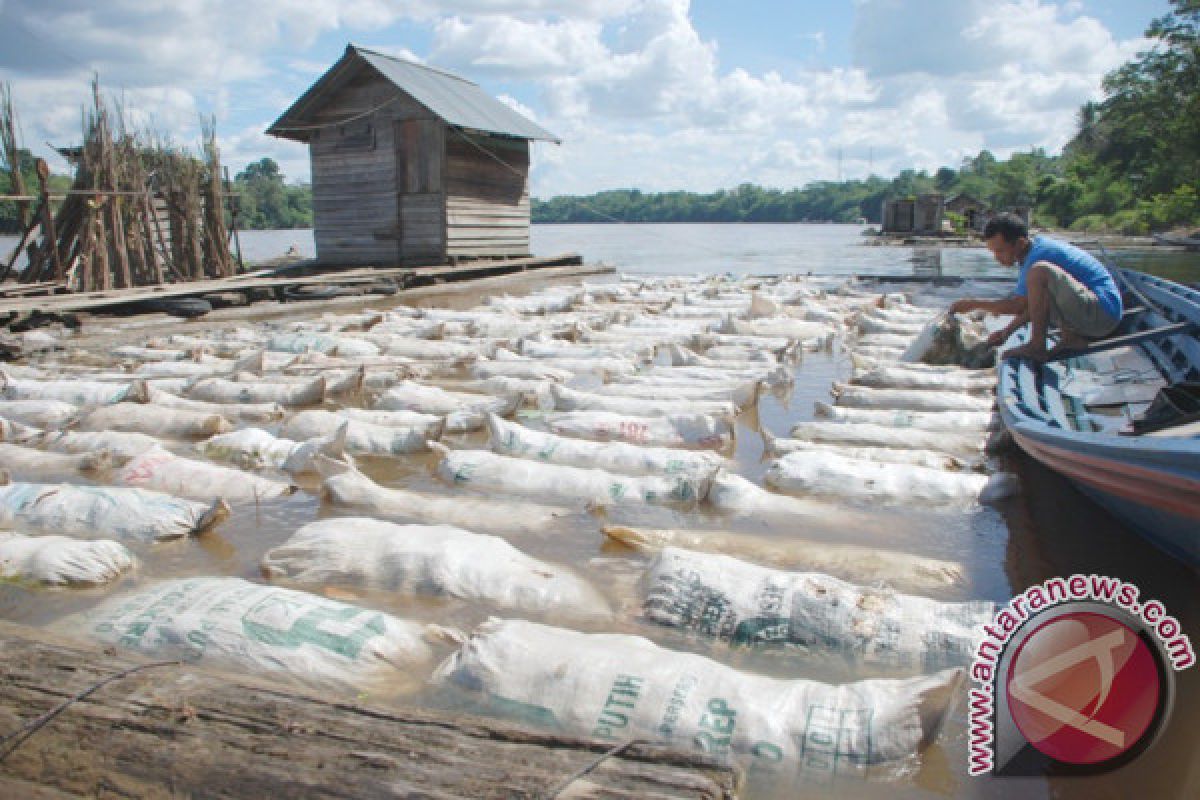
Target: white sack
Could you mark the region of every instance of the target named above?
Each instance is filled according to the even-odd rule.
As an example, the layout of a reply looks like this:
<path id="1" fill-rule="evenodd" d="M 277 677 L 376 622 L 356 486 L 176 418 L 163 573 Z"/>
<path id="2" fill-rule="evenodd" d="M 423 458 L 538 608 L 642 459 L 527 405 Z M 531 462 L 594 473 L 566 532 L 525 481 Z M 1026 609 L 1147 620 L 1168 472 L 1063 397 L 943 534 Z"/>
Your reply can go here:
<path id="1" fill-rule="evenodd" d="M 819 520 L 830 515 L 831 505 L 772 492 L 736 474 L 722 471 L 713 479 L 708 496 L 709 504 L 721 511 L 742 515 L 804 516 Z"/>
<path id="2" fill-rule="evenodd" d="M 316 405 L 323 401 L 326 391 L 326 383 L 323 377 L 318 376 L 305 384 L 272 383 L 265 381 L 258 383 L 243 383 L 220 378 L 208 378 L 196 382 L 187 389 L 186 396 L 192 399 L 215 403 L 277 403 L 284 406 L 297 406 Z"/>
<path id="3" fill-rule="evenodd" d="M 294 493 L 295 487 L 287 483 L 251 474 L 245 471 L 178 456 L 160 448 L 145 452 L 130 461 L 114 475 L 114 482 L 120 485 L 155 490 L 183 497 L 198 499 L 221 497 L 227 500 L 250 502 L 277 498 Z"/>
<path id="4" fill-rule="evenodd" d="M 920 591 L 935 590 L 961 583 L 964 577 L 963 564 L 951 561 L 922 557 L 887 549 L 846 544 L 835 544 L 792 537 L 764 536 L 727 531 L 632 528 L 623 526 L 609 525 L 601 529 L 611 539 L 643 551 L 654 552 L 670 546 L 703 552 L 729 555 L 772 567 L 828 573 L 857 583 L 890 585 L 900 589 Z"/>
<path id="5" fill-rule="evenodd" d="M 976 501 L 989 502 L 1009 496 L 1016 491 L 1016 477 L 1008 472 L 989 476 L 975 473 L 954 472 L 917 466 L 861 460 L 820 451 L 800 451 L 787 454 L 770 462 L 764 476 L 765 481 L 778 490 L 793 494 L 819 494 L 892 503 L 970 504 Z"/>
<path id="6" fill-rule="evenodd" d="M 902 409 L 876 409 L 835 406 L 818 401 L 813 405 L 816 416 L 839 422 L 854 423 L 865 423 L 896 428 L 915 428 L 927 431 L 958 433 L 999 431 L 1003 429 L 1003 423 L 999 415 L 992 411 L 918 411 Z"/>
<path id="7" fill-rule="evenodd" d="M 594 588 L 568 569 L 530 557 L 500 538 L 446 525 L 398 524 L 360 517 L 341 517 L 316 521 L 299 528 L 285 543 L 268 551 L 262 559 L 263 574 L 271 580 L 323 586 L 331 585 L 373 589 L 404 594 L 443 595 L 490 604 L 498 608 L 523 613 L 564 613 L 574 616 L 606 616 L 611 612 L 606 601 Z"/>
<path id="8" fill-rule="evenodd" d="M 16 401 L 27 400 L 66 402 L 76 406 L 100 405 L 125 401 L 144 403 L 148 398 L 148 388 L 144 381 L 136 380 L 129 383 L 110 383 L 78 379 L 66 380 L 43 380 L 14 379 L 0 369 L 0 400 Z"/>
<path id="9" fill-rule="evenodd" d="M 158 492 L 139 489 L 16 482 L 0 488 L 0 524 L 29 531 L 93 537 L 107 536 L 145 540 L 162 540 L 178 538 L 200 532 L 217 524 L 228 516 L 229 507 L 220 499 L 207 503 L 194 502 Z"/>
<path id="10" fill-rule="evenodd" d="M 103 450 L 110 452 L 117 463 L 123 463 L 145 452 L 163 446 L 162 441 L 147 434 L 109 431 L 93 432 L 66 431 L 62 432 L 45 431 L 33 438 L 27 439 L 25 443 L 38 446 L 50 451 L 64 453 L 89 453 Z"/>
<path id="11" fill-rule="evenodd" d="M 134 556 L 120 543 L 110 540 L 83 541 L 60 535 L 28 536 L 18 533 L 0 532 L 0 578 L 40 584 L 84 587 L 97 586 L 113 581 L 123 573 L 133 569 L 136 563 Z"/>
<path id="12" fill-rule="evenodd" d="M 873 423 L 818 421 L 797 423 L 790 432 L 793 438 L 820 443 L 852 447 L 883 447 L 938 451 L 976 458 L 986 445 L 985 433 L 980 432 L 957 433 L 911 428 L 899 428 Z"/>
<path id="13" fill-rule="evenodd" d="M 701 382 L 684 378 L 659 377 L 651 375 L 625 379 L 604 384 L 601 391 L 606 394 L 649 399 L 660 399 L 664 397 L 676 397 L 688 401 L 706 401 L 731 402 L 739 408 L 744 408 L 756 401 L 762 384 L 758 381 L 745 381 Z"/>
<path id="14" fill-rule="evenodd" d="M 716 416 L 735 416 L 738 410 L 732 402 L 665 399 L 659 400 L 623 397 L 575 390 L 555 384 L 550 387 L 550 394 L 553 399 L 555 409 L 562 411 L 604 411 L 621 414 L 647 416 L 666 416 L 684 414 L 700 414 Z"/>
<path id="15" fill-rule="evenodd" d="M 435 418 L 435 422 L 418 424 L 405 427 L 381 425 L 350 419 L 338 413 L 318 410 L 300 412 L 288 418 L 281 428 L 281 435 L 286 438 L 301 441 L 324 437 L 336 437 L 344 427 L 345 451 L 358 455 L 393 456 L 428 451 L 426 441 L 440 437 L 443 422 Z"/>
<path id="16" fill-rule="evenodd" d="M 12 421 L 37 428 L 49 430 L 60 430 L 66 428 L 80 414 L 80 408 L 70 403 L 50 400 L 21 400 L 17 401 L 0 401 L 0 417 Z"/>
<path id="17" fill-rule="evenodd" d="M 969 463 L 966 459 L 944 452 L 925 449 L 914 449 L 878 446 L 854 446 L 817 442 L 801 439 L 776 438 L 767 431 L 763 431 L 766 454 L 773 458 L 796 452 L 808 452 L 829 453 L 849 458 L 895 464 L 906 464 L 941 470 L 966 470 L 979 464 L 979 460 Z"/>
<path id="18" fill-rule="evenodd" d="M 223 417 L 227 420 L 252 424 L 264 424 L 281 420 L 285 414 L 284 408 L 276 403 L 213 403 L 185 398 L 152 386 L 149 395 L 149 402 L 158 407 L 184 410 Z"/>
<path id="19" fill-rule="evenodd" d="M 596 468 L 629 475 L 656 475 L 665 476 L 683 474 L 698 476 L 710 476 L 725 460 L 712 452 L 641 446 L 620 442 L 595 442 L 534 430 L 521 425 L 503 420 L 494 415 L 488 415 L 489 443 L 493 452 L 503 455 L 569 466 Z"/>
<path id="20" fill-rule="evenodd" d="M 983 397 L 958 392 L 934 391 L 915 389 L 874 389 L 835 383 L 833 387 L 837 405 L 860 408 L 903 409 L 917 411 L 971 411 L 986 412 L 992 409 L 995 403 L 993 396 Z"/>
<path id="21" fill-rule="evenodd" d="M 462 495 L 444 495 L 383 487 L 349 465 L 318 458 L 317 463 L 323 476 L 322 495 L 327 502 L 336 507 L 383 517 L 399 518 L 427 524 L 447 524 L 476 531 L 519 534 L 544 532 L 557 525 L 560 518 L 570 513 L 566 509 L 513 499 Z"/>
<path id="22" fill-rule="evenodd" d="M 433 657 L 425 639 L 433 633 L 429 628 L 379 612 L 294 590 L 252 583 L 235 577 L 201 577 L 166 581 L 106 600 L 89 611 L 69 617 L 56 624 L 59 630 L 157 659 L 180 659 L 207 667 L 253 675 L 285 674 L 310 685 L 383 689 L 395 681 L 406 681 L 412 670 Z"/>
<path id="23" fill-rule="evenodd" d="M 897 367 L 878 367 L 855 375 L 852 382 L 857 385 L 876 388 L 933 390 L 984 393 L 995 391 L 996 375 L 972 370 L 964 370 L 960 373 L 915 371 Z"/>
<path id="24" fill-rule="evenodd" d="M 724 450 L 734 443 L 734 428 L 730 417 L 699 414 L 675 414 L 667 416 L 634 416 L 601 411 L 576 411 L 521 414 L 518 418 L 539 420 L 556 434 L 599 441 L 618 441 L 647 446 Z"/>
<path id="25" fill-rule="evenodd" d="M 222 416 L 203 412 L 160 406 L 149 403 L 136 404 L 123 402 L 97 408 L 85 414 L 79 421 L 78 429 L 82 431 L 114 431 L 142 433 L 158 437 L 179 438 L 210 436 L 232 430 L 234 425 Z"/>
<path id="26" fill-rule="evenodd" d="M 649 566 L 644 581 L 642 612 L 649 621 L 737 644 L 783 644 L 836 651 L 858 661 L 923 672 L 967 663 L 993 611 L 991 602 L 942 602 L 883 589 L 858 586 L 818 572 L 786 572 L 745 562 L 726 555 L 704 554 L 668 546 Z"/>
<path id="27" fill-rule="evenodd" d="M 781 680 L 737 670 L 699 655 L 667 650 L 642 637 L 619 634 L 585 634 L 523 621 L 493 619 L 484 624 L 471 639 L 436 671 L 434 680 L 477 692 L 527 719 L 540 719 L 566 734 L 620 743 L 645 738 L 718 758 L 731 756 L 745 767 L 785 773 L 807 783 L 829 780 L 833 771 L 854 771 L 915 756 L 923 741 L 932 738 L 963 675 L 958 669 L 907 680 L 870 680 L 836 686 L 801 679 Z M 815 757 L 826 747 L 827 757 Z"/>
<path id="28" fill-rule="evenodd" d="M 432 386 L 406 381 L 388 390 L 375 401 L 373 408 L 379 410 L 402 410 L 444 415 L 456 412 L 474 412 L 480 414 L 488 412 L 511 416 L 521 401 L 519 396 L 500 397 L 448 391 Z"/>
<path id="29" fill-rule="evenodd" d="M 483 450 L 451 450 L 438 442 L 429 444 L 441 457 L 437 467 L 437 474 L 450 485 L 530 497 L 562 504 L 589 504 L 601 506 L 621 506 L 647 504 L 672 504 L 693 505 L 704 498 L 708 490 L 708 479 L 688 474 L 656 476 L 623 475 L 603 470 L 549 464 L 497 455 Z"/>
<path id="30" fill-rule="evenodd" d="M 0 467 L 7 471 L 12 480 L 31 482 L 45 482 L 77 478 L 80 472 L 94 472 L 111 468 L 115 462 L 112 454 L 104 450 L 75 454 L 49 452 L 16 444 L 0 442 Z"/>
<path id="31" fill-rule="evenodd" d="M 334 459 L 345 458 L 346 430 L 350 423 L 345 421 L 342 429 L 330 436 L 320 436 L 298 441 L 277 437 L 262 429 L 249 428 L 218 435 L 196 445 L 197 450 L 210 459 L 230 462 L 244 470 L 277 469 L 296 475 L 316 472 L 315 458 L 319 455 Z"/>

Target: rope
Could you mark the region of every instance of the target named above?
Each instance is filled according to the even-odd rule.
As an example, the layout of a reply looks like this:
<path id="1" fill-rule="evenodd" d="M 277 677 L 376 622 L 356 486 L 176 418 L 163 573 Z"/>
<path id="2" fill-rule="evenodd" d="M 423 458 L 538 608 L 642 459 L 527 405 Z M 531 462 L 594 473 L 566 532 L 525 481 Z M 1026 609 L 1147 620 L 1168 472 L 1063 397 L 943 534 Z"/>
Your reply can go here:
<path id="1" fill-rule="evenodd" d="M 4 760 L 22 744 L 63 711 L 71 705 L 87 697 L 101 688 L 124 677 L 143 670 L 161 667 L 182 665 L 183 661 L 162 661 L 143 664 L 128 668 L 95 683 L 69 698 L 42 715 L 25 723 L 22 727 L 0 739 L 0 761 Z"/>
<path id="2" fill-rule="evenodd" d="M 370 115 L 395 102 L 403 97 L 403 93 L 398 92 L 389 99 L 372 108 L 343 119 L 317 125 L 299 126 L 283 126 L 272 129 L 279 131 L 314 131 L 344 125 Z"/>
<path id="3" fill-rule="evenodd" d="M 639 744 L 650 744 L 650 740 L 634 739 L 617 745 L 606 751 L 582 769 L 572 774 L 551 789 L 543 796 L 543 800 L 555 800 L 572 784 L 592 772 L 608 759 L 619 755 L 632 746 Z"/>

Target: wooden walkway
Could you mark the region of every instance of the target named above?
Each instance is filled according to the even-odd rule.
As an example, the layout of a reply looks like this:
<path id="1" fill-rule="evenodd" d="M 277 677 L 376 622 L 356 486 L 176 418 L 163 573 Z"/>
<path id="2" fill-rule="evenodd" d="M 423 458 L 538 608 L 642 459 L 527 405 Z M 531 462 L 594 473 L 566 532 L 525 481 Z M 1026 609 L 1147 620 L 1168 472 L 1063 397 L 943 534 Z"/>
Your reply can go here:
<path id="1" fill-rule="evenodd" d="M 596 761 L 612 745 L 561 737 L 490 719 L 422 710 L 399 710 L 295 692 L 277 682 L 213 673 L 175 664 L 142 670 L 115 680 L 69 706 L 5 756 L 9 743 L 0 744 L 0 796 L 30 798 L 122 797 L 127 798 L 232 797 L 301 798 L 541 798 Z M 12 623 L 0 622 L 0 740 L 79 692 L 145 662 Z M 738 796 L 739 773 L 698 756 L 640 744 L 604 760 L 595 770 L 573 782 L 561 797 L 726 799 Z"/>
<path id="2" fill-rule="evenodd" d="M 279 290 L 308 286 L 363 286 L 389 279 L 403 287 L 460 281 L 552 267 L 575 266 L 583 263 L 579 254 L 563 254 L 551 257 L 472 262 L 468 264 L 432 267 L 378 268 L 371 267 L 303 273 L 304 264 L 291 268 L 261 270 L 228 278 L 125 289 L 79 293 L 49 293 L 61 288 L 54 284 L 23 285 L 13 284 L 0 287 L 0 314 L 45 314 L 98 311 L 154 299 L 199 297 L 221 293 Z"/>

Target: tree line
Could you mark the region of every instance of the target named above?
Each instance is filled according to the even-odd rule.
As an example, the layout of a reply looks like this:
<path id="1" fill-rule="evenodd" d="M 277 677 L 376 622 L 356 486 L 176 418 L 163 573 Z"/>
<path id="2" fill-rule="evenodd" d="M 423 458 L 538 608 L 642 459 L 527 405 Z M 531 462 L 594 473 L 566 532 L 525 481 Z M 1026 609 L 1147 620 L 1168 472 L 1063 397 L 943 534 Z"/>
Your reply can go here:
<path id="1" fill-rule="evenodd" d="M 705 194 L 687 192 L 645 193 L 630 188 L 584 196 L 563 196 L 531 202 L 534 223 L 647 222 L 849 222 L 860 219 L 879 224 L 884 200 L 936 191 L 947 195 L 966 194 L 995 208 L 1030 207 L 1036 224 L 1082 231 L 1109 231 L 1136 234 L 1182 226 L 1200 226 L 1200 0 L 1172 0 L 1170 13 L 1152 22 L 1146 32 L 1152 47 L 1104 77 L 1105 100 L 1086 104 L 1078 112 L 1076 133 L 1058 156 L 1036 148 L 1001 160 L 985 150 L 954 167 L 945 166 L 934 172 L 905 170 L 890 181 L 879 177 L 840 182 L 821 181 L 788 191 L 749 184 Z"/>

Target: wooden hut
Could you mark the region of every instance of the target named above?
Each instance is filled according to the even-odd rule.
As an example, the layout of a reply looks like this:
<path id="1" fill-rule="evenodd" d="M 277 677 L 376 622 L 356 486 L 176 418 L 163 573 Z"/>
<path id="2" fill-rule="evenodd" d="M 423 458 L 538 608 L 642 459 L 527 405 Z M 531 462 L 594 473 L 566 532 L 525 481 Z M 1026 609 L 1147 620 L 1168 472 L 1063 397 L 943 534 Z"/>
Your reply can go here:
<path id="1" fill-rule="evenodd" d="M 530 211 L 528 184 L 531 140 L 559 142 L 558 138 L 483 91 L 477 84 L 443 71 L 350 45 L 341 58 L 267 130 L 271 135 L 309 143 L 311 164 L 315 242 L 318 262 L 330 265 L 428 265 L 482 258 L 529 256 Z"/>

